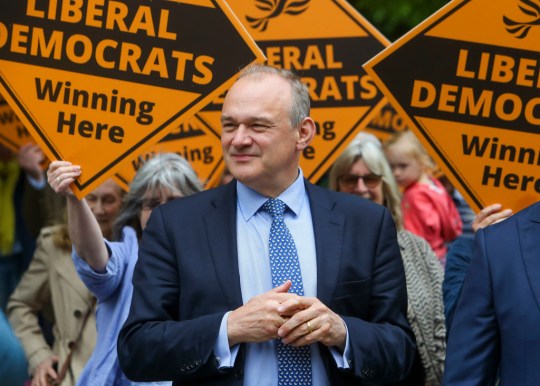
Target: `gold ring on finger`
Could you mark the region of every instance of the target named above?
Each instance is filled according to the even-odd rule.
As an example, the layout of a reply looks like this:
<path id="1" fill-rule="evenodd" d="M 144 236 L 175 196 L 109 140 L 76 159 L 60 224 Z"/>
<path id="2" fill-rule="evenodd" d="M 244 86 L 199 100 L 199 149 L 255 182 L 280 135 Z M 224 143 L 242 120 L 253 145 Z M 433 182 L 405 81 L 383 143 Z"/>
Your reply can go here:
<path id="1" fill-rule="evenodd" d="M 58 176 L 57 179 L 58 184 L 62 183 L 61 182 L 60 176 Z"/>
<path id="2" fill-rule="evenodd" d="M 312 333 L 313 331 L 312 327 L 309 320 L 308 322 L 307 320 L 306 324 L 308 332 L 308 334 Z"/>

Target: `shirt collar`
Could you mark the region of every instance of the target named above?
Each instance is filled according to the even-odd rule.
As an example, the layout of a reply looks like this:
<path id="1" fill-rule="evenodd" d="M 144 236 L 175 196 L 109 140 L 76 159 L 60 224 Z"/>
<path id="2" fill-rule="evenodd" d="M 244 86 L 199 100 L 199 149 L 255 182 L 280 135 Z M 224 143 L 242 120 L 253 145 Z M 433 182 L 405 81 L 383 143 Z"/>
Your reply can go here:
<path id="1" fill-rule="evenodd" d="M 255 215 L 260 208 L 269 198 L 262 195 L 256 191 L 237 181 L 237 192 L 240 211 L 245 221 L 249 221 L 253 215 Z M 277 197 L 285 203 L 295 216 L 299 215 L 302 206 L 306 195 L 304 180 L 302 171 L 299 167 L 299 171 L 297 179 L 283 192 Z"/>

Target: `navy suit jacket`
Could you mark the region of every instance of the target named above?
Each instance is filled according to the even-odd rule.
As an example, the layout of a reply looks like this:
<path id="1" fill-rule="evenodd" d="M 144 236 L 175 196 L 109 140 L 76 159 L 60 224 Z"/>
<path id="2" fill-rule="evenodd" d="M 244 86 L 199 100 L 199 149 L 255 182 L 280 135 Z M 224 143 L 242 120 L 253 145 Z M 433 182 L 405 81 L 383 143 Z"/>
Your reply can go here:
<path id="1" fill-rule="evenodd" d="M 236 214 L 237 206 L 236 185 L 234 181 L 225 186 L 180 199 L 154 209 L 141 240 L 138 261 L 133 278 L 134 290 L 130 313 L 119 335 L 118 352 L 120 363 L 127 376 L 137 381 L 174 380 L 176 385 L 242 385 L 245 346 L 241 345 L 234 369 L 219 371 L 213 350 L 224 314 L 241 306 L 242 302 L 237 256 Z M 322 345 L 323 359 L 331 385 L 370 385 L 398 380 L 406 375 L 411 365 L 415 351 L 414 338 L 406 320 L 407 297 L 403 268 L 393 222 L 387 210 L 381 206 L 351 195 L 332 192 L 306 182 L 313 220 L 317 259 L 317 297 L 346 321 L 352 352 L 351 371 L 339 371 L 328 349 Z"/>
<path id="2" fill-rule="evenodd" d="M 500 223 L 495 224 L 477 232 L 474 253 L 454 316 L 448 341 L 444 385 L 477 386 L 493 385 L 500 374 L 500 386 L 533 386 L 540 385 L 540 202 L 521 211 Z"/>

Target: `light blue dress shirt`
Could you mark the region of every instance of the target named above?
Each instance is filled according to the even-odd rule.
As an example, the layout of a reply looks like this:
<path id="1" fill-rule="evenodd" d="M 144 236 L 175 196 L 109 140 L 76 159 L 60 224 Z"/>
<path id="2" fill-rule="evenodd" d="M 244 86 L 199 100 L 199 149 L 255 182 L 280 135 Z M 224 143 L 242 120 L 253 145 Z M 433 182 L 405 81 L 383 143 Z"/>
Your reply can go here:
<path id="1" fill-rule="evenodd" d="M 268 242 L 272 218 L 270 214 L 258 210 L 269 199 L 237 181 L 237 237 L 238 261 L 242 296 L 244 305 L 253 297 L 273 289 L 269 257 Z M 294 239 L 299 257 L 305 296 L 317 297 L 317 268 L 315 242 L 309 201 L 304 183 L 303 175 L 300 169 L 298 178 L 287 190 L 277 197 L 287 205 L 284 220 Z M 244 370 L 244 385 L 275 386 L 278 382 L 276 345 L 274 341 L 246 344 L 246 356 Z M 238 344 L 229 350 L 227 334 L 227 312 L 222 321 L 219 335 L 215 348 L 215 354 L 219 358 L 220 368 L 233 367 L 239 348 Z M 313 386 L 330 386 L 318 346 L 312 343 L 311 347 L 312 373 Z M 331 349 L 336 365 L 344 369 L 349 368 L 346 358 L 349 351 L 347 338 L 347 345 L 343 356 L 337 350 Z"/>
<path id="2" fill-rule="evenodd" d="M 98 334 L 95 348 L 76 385 L 84 386 L 88 385 L 97 386 L 131 386 L 140 385 L 168 386 L 172 382 L 165 382 L 143 383 L 130 381 L 123 373 L 120 367 L 117 352 L 117 341 L 119 332 L 128 315 L 133 289 L 132 280 L 134 268 L 138 257 L 138 242 L 135 230 L 130 227 L 123 227 L 122 242 L 110 242 L 105 240 L 110 256 L 104 273 L 95 272 L 76 252 L 73 247 L 72 258 L 79 276 L 86 286 L 97 298 L 96 326 Z"/>

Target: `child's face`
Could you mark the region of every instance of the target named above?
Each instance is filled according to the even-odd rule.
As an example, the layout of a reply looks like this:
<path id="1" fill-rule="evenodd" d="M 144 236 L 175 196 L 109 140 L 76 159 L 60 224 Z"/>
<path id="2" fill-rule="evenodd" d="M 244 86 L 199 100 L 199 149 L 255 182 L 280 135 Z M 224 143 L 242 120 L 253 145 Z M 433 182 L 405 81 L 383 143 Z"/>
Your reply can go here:
<path id="1" fill-rule="evenodd" d="M 388 147 L 385 152 L 395 178 L 399 186 L 404 189 L 420 179 L 423 174 L 423 167 L 419 160 L 409 153 L 407 149 L 403 149 L 399 144 L 395 144 Z"/>

